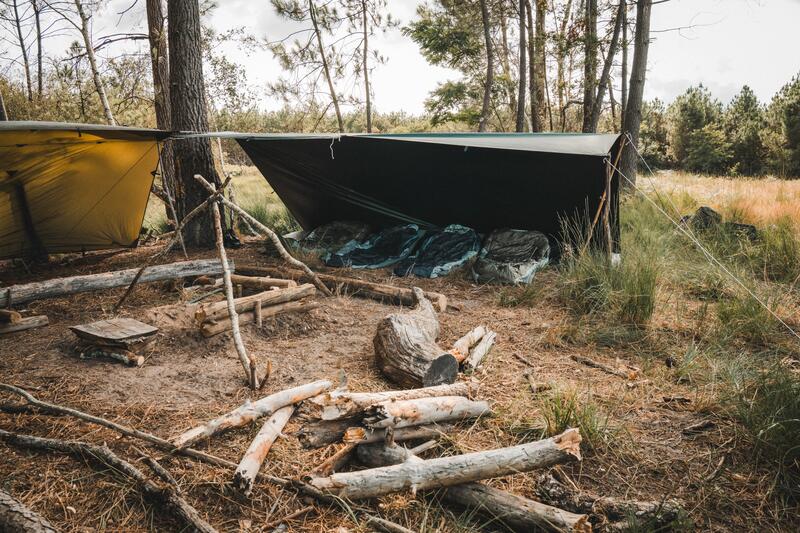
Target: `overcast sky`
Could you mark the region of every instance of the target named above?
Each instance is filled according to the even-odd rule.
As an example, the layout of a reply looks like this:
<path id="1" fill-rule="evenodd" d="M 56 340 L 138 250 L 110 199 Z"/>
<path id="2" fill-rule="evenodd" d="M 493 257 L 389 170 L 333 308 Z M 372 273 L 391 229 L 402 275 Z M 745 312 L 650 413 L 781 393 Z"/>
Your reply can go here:
<path id="1" fill-rule="evenodd" d="M 745 84 L 750 85 L 761 99 L 767 101 L 784 84 L 800 71 L 800 26 L 800 0 L 672 0 L 654 7 L 652 19 L 653 41 L 651 45 L 646 98 L 658 97 L 670 101 L 690 85 L 702 82 L 718 97 L 726 102 Z M 445 69 L 428 65 L 414 43 L 395 30 L 373 39 L 373 43 L 388 59 L 388 63 L 375 69 L 373 79 L 376 107 L 381 111 L 404 110 L 411 113 L 422 113 L 425 97 L 440 82 L 458 75 Z M 291 27 L 277 17 L 267 0 L 219 0 L 210 22 L 220 31 L 242 26 L 258 37 L 281 38 L 291 32 Z M 257 89 L 280 75 L 280 67 L 267 50 L 249 55 L 232 46 L 225 50 L 231 58 L 246 66 L 248 82 Z M 130 5 L 131 0 L 114 0 L 111 7 L 95 19 L 95 35 L 113 33 L 120 17 L 116 14 Z M 405 24 L 414 18 L 419 0 L 388 0 L 393 15 Z M 144 25 L 143 0 L 139 0 L 138 10 L 125 16 L 122 25 L 127 26 Z M 278 103 L 263 100 L 262 107 L 276 108 Z M 64 41 L 51 42 L 51 47 L 62 47 L 63 54 Z"/>

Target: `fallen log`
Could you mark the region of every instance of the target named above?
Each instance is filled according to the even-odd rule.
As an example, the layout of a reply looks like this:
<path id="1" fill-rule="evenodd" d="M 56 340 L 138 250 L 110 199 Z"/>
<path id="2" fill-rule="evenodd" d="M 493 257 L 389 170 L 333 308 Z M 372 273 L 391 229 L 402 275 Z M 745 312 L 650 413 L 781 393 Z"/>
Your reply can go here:
<path id="1" fill-rule="evenodd" d="M 231 280 L 233 284 L 245 287 L 265 290 L 276 287 L 279 288 L 297 287 L 297 282 L 293 280 L 268 277 L 256 277 L 240 275 L 231 275 Z"/>
<path id="2" fill-rule="evenodd" d="M 234 306 L 237 313 L 241 313 L 247 311 L 252 311 L 254 304 L 260 300 L 262 308 L 274 305 L 298 300 L 312 296 L 317 292 L 312 284 L 305 284 L 298 287 L 294 287 L 276 290 L 269 290 L 252 295 L 234 299 Z M 227 312 L 227 303 L 223 301 L 204 304 L 198 306 L 195 312 L 195 318 L 199 323 L 208 320 L 218 319 L 226 316 Z"/>
<path id="3" fill-rule="evenodd" d="M 468 357 L 471 348 L 477 344 L 483 337 L 486 333 L 487 329 L 483 326 L 478 326 L 459 339 L 453 344 L 453 347 L 450 351 L 460 364 Z"/>
<path id="4" fill-rule="evenodd" d="M 410 488 L 414 491 L 453 486 L 483 479 L 505 476 L 546 467 L 580 458 L 580 432 L 576 429 L 570 429 L 559 435 L 548 439 L 516 446 L 428 460 L 423 463 L 408 463 L 353 472 L 337 473 L 327 477 L 309 479 L 307 483 L 320 491 L 344 498 L 357 499 L 378 497 Z"/>
<path id="5" fill-rule="evenodd" d="M 87 275 L 58 278 L 42 281 L 5 287 L 0 292 L 0 307 L 7 307 L 10 292 L 11 302 L 15 304 L 91 291 L 110 289 L 129 285 L 139 269 L 133 268 L 124 270 Z M 187 277 L 203 275 L 219 275 L 222 271 L 222 265 L 218 259 L 203 259 L 151 266 L 145 269 L 139 280 L 140 283 L 179 279 Z M 233 261 L 229 265 L 233 270 Z"/>
<path id="6" fill-rule="evenodd" d="M 495 332 L 488 330 L 476 346 L 470 350 L 469 356 L 464 360 L 463 364 L 464 370 L 475 370 L 482 362 L 493 346 L 496 336 Z"/>
<path id="7" fill-rule="evenodd" d="M 33 511 L 4 491 L 0 489 L 0 531 L 19 533 L 58 533 L 58 529 L 51 525 L 44 517 Z"/>
<path id="8" fill-rule="evenodd" d="M 189 430 L 169 440 L 176 448 L 185 448 L 199 441 L 232 428 L 244 426 L 262 417 L 272 415 L 280 408 L 295 404 L 310 397 L 317 395 L 331 387 L 331 382 L 326 380 L 321 380 L 281 391 L 252 402 L 249 401 L 232 411 Z"/>
<path id="9" fill-rule="evenodd" d="M 133 465 L 116 455 L 105 445 L 100 446 L 80 441 L 70 441 L 42 438 L 29 435 L 17 434 L 0 429 L 0 439 L 19 447 L 47 451 L 54 451 L 84 458 L 92 459 L 105 469 L 110 467 L 115 473 L 119 473 L 131 479 L 147 499 L 165 508 L 183 523 L 201 533 L 215 533 L 216 529 L 206 522 L 199 514 L 178 492 L 175 488 L 169 485 L 162 487 L 155 484 Z"/>
<path id="10" fill-rule="evenodd" d="M 434 424 L 426 426 L 414 426 L 396 429 L 372 429 L 360 427 L 352 427 L 347 429 L 341 439 L 346 443 L 363 444 L 369 444 L 379 442 L 385 442 L 387 438 L 395 442 L 429 439 L 435 439 L 454 430 L 454 426 L 450 424 Z"/>
<path id="11" fill-rule="evenodd" d="M 439 334 L 439 323 L 431 303 L 426 299 L 422 290 L 415 287 L 413 291 L 417 300 L 417 307 L 410 312 L 391 314 L 380 321 L 373 342 L 378 368 L 391 380 L 408 387 L 436 385 L 455 382 L 458 371 L 458 362 L 454 356 L 441 348 L 435 342 Z"/>
<path id="12" fill-rule="evenodd" d="M 550 473 L 541 475 L 537 483 L 537 494 L 544 502 L 579 513 L 584 513 L 600 517 L 612 522 L 622 520 L 626 520 L 632 517 L 647 522 L 655 531 L 677 520 L 686 513 L 678 500 L 645 501 L 631 500 L 596 495 L 588 492 L 579 492 L 566 484 L 559 481 Z"/>
<path id="13" fill-rule="evenodd" d="M 259 323 L 259 318 L 262 320 L 266 318 L 284 314 L 301 313 L 308 312 L 319 307 L 321 302 L 311 301 L 313 302 L 297 301 L 263 307 L 258 307 L 259 311 L 253 311 L 244 313 L 239 315 L 239 324 L 242 325 L 253 323 Z M 231 330 L 231 323 L 230 318 L 204 322 L 201 326 L 201 332 L 204 337 L 209 337 Z"/>
<path id="14" fill-rule="evenodd" d="M 385 301 L 410 306 L 415 306 L 417 301 L 411 289 L 389 285 L 370 282 L 354 278 L 344 277 L 318 273 L 317 277 L 332 291 L 343 292 L 352 296 L 368 298 L 383 302 Z M 247 274 L 273 276 L 298 280 L 306 280 L 310 279 L 300 270 L 246 265 L 238 270 Z M 438 310 L 443 313 L 448 308 L 448 300 L 446 296 L 440 293 L 425 291 L 425 297 L 435 303 Z"/>
<path id="15" fill-rule="evenodd" d="M 16 324 L 22 320 L 22 316 L 19 312 L 9 309 L 0 309 L 0 324 Z"/>
<path id="16" fill-rule="evenodd" d="M 21 318 L 19 321 L 0 324 L 0 335 L 22 331 L 39 327 L 43 327 L 49 325 L 49 318 L 45 315 L 36 315 L 38 316 L 33 316 Z"/>
<path id="17" fill-rule="evenodd" d="M 365 393 L 359 393 L 336 390 L 319 395 L 304 402 L 303 408 L 311 416 L 324 420 L 333 420 L 353 417 L 363 413 L 368 407 L 385 401 L 410 400 L 429 397 L 454 396 L 463 396 L 471 399 L 477 391 L 477 385 L 469 382 L 459 382 L 455 383 L 423 388 Z"/>
<path id="18" fill-rule="evenodd" d="M 277 440 L 286 424 L 294 412 L 294 406 L 287 406 L 277 410 L 264 424 L 248 448 L 234 473 L 233 486 L 247 497 L 251 495 L 253 484 L 262 465 L 273 443 Z"/>
<path id="19" fill-rule="evenodd" d="M 410 400 L 390 400 L 372 406 L 366 409 L 363 422 L 366 427 L 373 429 L 398 428 L 442 422 L 475 418 L 492 413 L 488 401 L 473 401 L 461 396 L 446 396 L 444 397 L 422 398 Z"/>
<path id="20" fill-rule="evenodd" d="M 525 532 L 542 530 L 556 532 L 590 532 L 592 528 L 587 514 L 577 514 L 503 491 L 480 483 L 467 483 L 446 488 L 440 493 L 445 501 L 471 509 L 477 510 L 492 517 L 501 524 L 515 531 Z M 411 451 L 399 446 L 387 446 L 383 444 L 358 446 L 357 457 L 361 463 L 371 468 L 400 464 L 406 462 L 420 464 L 426 462 Z"/>
<path id="21" fill-rule="evenodd" d="M 296 436 L 304 448 L 318 448 L 342 441 L 349 443 L 356 443 L 361 444 L 381 441 L 385 440 L 385 429 L 379 429 L 375 430 L 362 427 L 358 418 L 348 418 L 350 419 L 323 420 L 307 423 L 297 432 Z M 398 442 L 410 440 L 435 438 L 454 429 L 451 425 L 404 427 L 394 431 L 394 440 Z"/>
<path id="22" fill-rule="evenodd" d="M 119 348 L 95 346 L 78 347 L 78 354 L 82 359 L 87 358 L 97 359 L 104 358 L 111 359 L 122 363 L 127 366 L 136 367 L 141 367 L 144 363 L 145 358 L 128 350 Z"/>

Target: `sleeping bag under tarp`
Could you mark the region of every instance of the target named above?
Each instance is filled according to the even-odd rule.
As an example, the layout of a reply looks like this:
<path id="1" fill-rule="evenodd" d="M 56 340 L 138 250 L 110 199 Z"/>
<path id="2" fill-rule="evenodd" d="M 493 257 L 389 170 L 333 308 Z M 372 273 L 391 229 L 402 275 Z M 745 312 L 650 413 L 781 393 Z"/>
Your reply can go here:
<path id="1" fill-rule="evenodd" d="M 542 232 L 513 229 L 502 229 L 491 232 L 472 267 L 473 278 L 480 283 L 523 284 L 531 282 L 536 272 L 549 264 L 550 246 L 547 238 Z"/>
<path id="2" fill-rule="evenodd" d="M 479 236 L 473 229 L 454 224 L 446 227 L 442 230 L 429 231 L 427 236 L 422 241 L 416 253 L 401 261 L 394 269 L 394 274 L 400 276 L 412 274 L 419 277 L 434 278 L 447 275 L 454 269 L 463 265 L 477 254 L 481 247 L 481 241 Z"/>
<path id="3" fill-rule="evenodd" d="M 372 236 L 362 243 L 357 241 L 351 241 L 337 251 L 326 255 L 323 260 L 327 266 L 338 267 L 347 267 L 357 269 L 377 269 L 393 265 L 411 255 L 419 241 L 425 236 L 425 231 L 420 229 L 415 223 L 388 228 Z"/>

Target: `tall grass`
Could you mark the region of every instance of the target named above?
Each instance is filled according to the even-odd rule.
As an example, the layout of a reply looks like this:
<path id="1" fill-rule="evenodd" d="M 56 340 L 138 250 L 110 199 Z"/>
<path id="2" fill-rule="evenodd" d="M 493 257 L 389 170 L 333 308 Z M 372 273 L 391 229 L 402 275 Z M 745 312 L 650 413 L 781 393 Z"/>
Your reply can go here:
<path id="1" fill-rule="evenodd" d="M 243 205 L 243 209 L 250 215 L 264 225 L 273 230 L 280 235 L 301 229 L 299 224 L 282 204 L 278 203 L 257 203 L 252 201 Z"/>
<path id="2" fill-rule="evenodd" d="M 543 398 L 540 405 L 541 416 L 544 423 L 544 436 L 549 437 L 559 434 L 569 428 L 579 428 L 583 444 L 590 449 L 596 449 L 601 448 L 610 442 L 615 433 L 609 422 L 609 416 L 603 413 L 597 405 L 590 398 L 584 401 L 579 400 L 576 390 L 561 391 L 557 389 L 547 397 Z"/>

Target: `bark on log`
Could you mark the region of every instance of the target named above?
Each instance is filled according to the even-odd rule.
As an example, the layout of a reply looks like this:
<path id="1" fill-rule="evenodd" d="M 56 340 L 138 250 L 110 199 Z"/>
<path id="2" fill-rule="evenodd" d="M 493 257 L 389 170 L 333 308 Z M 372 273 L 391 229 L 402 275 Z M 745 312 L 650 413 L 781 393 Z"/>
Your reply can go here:
<path id="1" fill-rule="evenodd" d="M 0 430 L 0 439 L 20 447 L 29 448 L 45 451 L 54 451 L 84 458 L 91 458 L 105 469 L 110 467 L 115 473 L 119 473 L 133 480 L 139 489 L 146 498 L 165 508 L 183 523 L 201 533 L 216 533 L 216 529 L 206 522 L 192 506 L 171 486 L 160 487 L 147 478 L 143 473 L 130 463 L 122 459 L 115 454 L 105 445 L 99 446 L 89 443 L 80 441 L 68 441 L 42 438 Z"/>
<path id="2" fill-rule="evenodd" d="M 414 426 L 395 430 L 391 429 L 391 440 L 397 442 L 428 439 L 436 439 L 454 430 L 456 427 L 450 424 L 433 425 L 424 426 Z M 351 427 L 346 430 L 342 438 L 345 443 L 368 444 L 379 442 L 385 442 L 387 439 L 387 429 L 371 429 L 360 427 Z"/>
<path id="3" fill-rule="evenodd" d="M 373 429 L 398 428 L 436 423 L 441 422 L 476 418 L 491 413 L 491 408 L 487 401 L 475 401 L 459 396 L 444 396 L 446 397 L 423 398 L 411 400 L 392 400 L 371 406 L 365 412 L 363 422 L 366 427 Z"/>
<path id="4" fill-rule="evenodd" d="M 288 288 L 277 290 L 269 290 L 256 294 L 234 299 L 235 310 L 239 313 L 247 311 L 251 311 L 255 302 L 260 300 L 263 307 L 299 300 L 316 294 L 316 290 L 312 284 L 305 284 L 298 287 Z M 223 301 L 204 304 L 199 306 L 195 312 L 195 319 L 199 322 L 215 319 L 222 318 L 227 315 L 227 303 Z"/>
<path id="5" fill-rule="evenodd" d="M 414 307 L 417 301 L 412 289 L 370 282 L 354 278 L 336 276 L 328 274 L 318 273 L 317 277 L 333 292 L 341 291 L 353 296 L 370 298 L 381 302 L 386 301 Z M 246 265 L 238 271 L 248 274 L 272 276 L 302 280 L 310 279 L 302 272 L 295 269 L 285 269 L 270 267 L 264 267 L 252 265 Z M 440 293 L 425 291 L 425 297 L 436 303 L 437 309 L 441 312 L 446 311 L 448 303 L 447 297 Z"/>
<path id="6" fill-rule="evenodd" d="M 394 391 L 387 391 L 367 393 L 359 393 L 336 390 L 311 398 L 304 403 L 304 410 L 314 417 L 324 420 L 333 420 L 354 417 L 363 413 L 368 407 L 382 402 L 446 396 L 463 396 L 471 399 L 477 391 L 477 385 L 469 382 L 459 382 L 455 383 L 423 388 Z"/>
<path id="7" fill-rule="evenodd" d="M 630 500 L 604 496 L 600 496 L 586 492 L 577 492 L 572 488 L 556 479 L 551 473 L 541 475 L 537 483 L 537 493 L 543 501 L 579 513 L 583 513 L 603 517 L 609 521 L 625 520 L 632 516 L 641 520 L 646 521 L 656 530 L 680 518 L 685 512 L 680 502 L 676 500 L 646 501 Z"/>
<path id="8" fill-rule="evenodd" d="M 49 324 L 49 318 L 45 315 L 39 315 L 37 316 L 25 317 L 16 322 L 3 324 L 0 324 L 0 335 L 46 326 Z"/>
<path id="9" fill-rule="evenodd" d="M 253 484 L 262 465 L 273 443 L 277 440 L 286 424 L 294 412 L 294 406 L 286 406 L 276 411 L 264 424 L 245 453 L 234 474 L 233 485 L 247 497 L 251 495 Z"/>
<path id="10" fill-rule="evenodd" d="M 275 287 L 282 288 L 297 287 L 297 282 L 293 280 L 268 277 L 255 277 L 240 275 L 232 275 L 231 277 L 232 283 L 245 287 L 265 290 Z"/>
<path id="11" fill-rule="evenodd" d="M 592 528 L 587 514 L 576 514 L 478 483 L 468 483 L 462 485 L 452 486 L 443 490 L 441 494 L 445 501 L 471 509 L 477 510 L 492 517 L 498 522 L 515 531 L 525 532 L 542 530 L 556 532 L 590 532 Z M 387 446 L 383 444 L 359 446 L 357 456 L 361 463 L 372 468 L 409 462 L 421 463 L 425 461 L 415 455 L 411 451 L 399 446 Z"/>
<path id="12" fill-rule="evenodd" d="M 58 533 L 58 529 L 51 525 L 47 520 L 37 513 L 31 510 L 20 502 L 4 491 L 0 490 L 0 531 L 12 533 Z"/>
<path id="13" fill-rule="evenodd" d="M 496 339 L 496 333 L 492 331 L 488 330 L 478 344 L 471 350 L 468 357 L 464 361 L 463 366 L 465 370 L 475 370 L 482 362 L 491 349 Z"/>
<path id="14" fill-rule="evenodd" d="M 428 460 L 421 463 L 409 463 L 354 472 L 339 473 L 323 478 L 310 478 L 309 484 L 319 490 L 344 498 L 357 499 L 378 497 L 410 488 L 414 491 L 445 487 L 491 478 L 504 476 L 546 467 L 580 458 L 580 432 L 576 429 L 570 429 L 555 437 L 516 446 Z"/>
<path id="15" fill-rule="evenodd" d="M 22 316 L 19 312 L 8 309 L 0 309 L 0 324 L 15 324 L 22 320 Z"/>
<path id="16" fill-rule="evenodd" d="M 469 356 L 470 349 L 478 343 L 483 338 L 487 331 L 485 327 L 481 325 L 475 328 L 459 339 L 454 343 L 450 353 L 454 355 L 458 362 L 461 363 Z"/>
<path id="17" fill-rule="evenodd" d="M 9 291 L 12 304 L 16 304 L 85 292 L 115 288 L 129 285 L 139 269 L 134 268 L 123 270 L 96 274 L 67 277 L 5 287 L 0 292 L 0 307 L 8 307 Z M 150 282 L 177 279 L 194 276 L 207 275 L 219 275 L 222 271 L 222 265 L 218 259 L 202 259 L 196 260 L 151 266 L 146 269 L 141 276 L 139 282 Z M 233 260 L 229 264 L 233 270 Z"/>
<path id="18" fill-rule="evenodd" d="M 300 301 L 298 302 L 291 302 L 264 307 L 260 307 L 260 314 L 262 319 L 284 314 L 308 312 L 319 307 L 320 302 L 310 302 Z M 201 326 L 201 332 L 204 337 L 210 337 L 222 333 L 231 329 L 231 323 L 230 319 L 222 319 L 203 323 Z M 258 322 L 258 317 L 255 311 L 239 314 L 239 324 L 242 325 Z"/>
<path id="19" fill-rule="evenodd" d="M 421 385 L 430 386 L 454 382 L 458 372 L 458 362 L 454 356 L 441 348 L 435 342 L 439 334 L 439 323 L 432 305 L 425 297 L 421 289 L 413 288 L 418 306 L 410 312 L 393 314 L 386 317 L 378 324 L 377 331 L 373 341 L 378 367 L 388 378 L 404 386 L 413 387 Z"/>
<path id="20" fill-rule="evenodd" d="M 280 408 L 295 404 L 310 397 L 317 395 L 331 387 L 331 382 L 326 380 L 321 380 L 281 391 L 253 402 L 249 401 L 232 411 L 189 430 L 171 439 L 172 444 L 178 448 L 185 448 L 199 441 L 232 428 L 244 426 L 262 417 L 272 415 Z"/>

